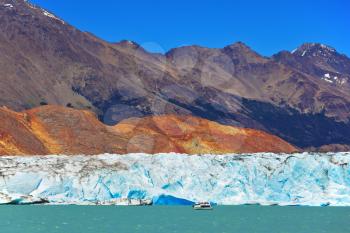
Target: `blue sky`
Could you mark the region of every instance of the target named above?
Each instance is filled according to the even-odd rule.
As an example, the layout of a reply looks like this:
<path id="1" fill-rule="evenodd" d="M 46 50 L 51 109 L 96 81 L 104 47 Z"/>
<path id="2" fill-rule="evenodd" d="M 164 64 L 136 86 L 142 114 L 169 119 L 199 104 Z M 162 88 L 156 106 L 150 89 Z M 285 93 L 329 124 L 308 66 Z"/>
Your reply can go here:
<path id="1" fill-rule="evenodd" d="M 49 10 L 77 28 L 84 31 L 88 31 L 107 41 L 116 42 L 125 39 L 132 40 L 151 50 L 158 52 L 164 52 L 174 47 L 193 44 L 215 48 L 223 47 L 237 41 L 242 41 L 258 52 L 264 55 L 270 55 L 284 49 L 291 50 L 305 42 L 318 42 L 331 45 L 341 52 L 350 55 L 350 1 L 344 0 L 294 0 L 290 1 L 284 0 L 227 0 L 183 0 L 169 1 L 159 0 L 137 1 L 101 0 L 97 1 L 81 0 L 31 0 L 31 2 Z"/>

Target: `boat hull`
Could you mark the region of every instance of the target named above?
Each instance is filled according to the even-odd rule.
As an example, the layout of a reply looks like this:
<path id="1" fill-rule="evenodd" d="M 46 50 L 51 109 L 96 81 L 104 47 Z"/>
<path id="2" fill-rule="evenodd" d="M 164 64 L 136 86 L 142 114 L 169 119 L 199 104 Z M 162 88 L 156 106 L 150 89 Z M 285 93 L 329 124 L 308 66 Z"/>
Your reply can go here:
<path id="1" fill-rule="evenodd" d="M 194 208 L 194 210 L 213 210 L 213 208 Z"/>

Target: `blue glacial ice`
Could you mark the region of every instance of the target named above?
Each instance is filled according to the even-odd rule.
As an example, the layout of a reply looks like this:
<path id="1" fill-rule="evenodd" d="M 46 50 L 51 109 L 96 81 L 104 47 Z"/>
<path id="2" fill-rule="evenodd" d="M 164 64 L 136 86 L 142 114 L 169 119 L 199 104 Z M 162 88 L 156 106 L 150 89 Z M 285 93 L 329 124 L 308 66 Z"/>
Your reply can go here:
<path id="1" fill-rule="evenodd" d="M 350 153 L 342 153 L 314 154 L 309 153 L 291 154 L 274 154 L 270 153 L 250 154 L 206 155 L 192 156 L 170 153 L 153 155 L 142 154 L 82 156 L 10 157 L 0 157 L 0 203 L 10 203 L 19 204 L 48 202 L 52 204 L 116 204 L 120 205 L 139 204 L 143 201 L 152 200 L 154 204 L 188 204 L 199 201 L 208 201 L 219 204 L 303 205 L 318 206 L 326 205 L 341 206 L 350 206 Z"/>

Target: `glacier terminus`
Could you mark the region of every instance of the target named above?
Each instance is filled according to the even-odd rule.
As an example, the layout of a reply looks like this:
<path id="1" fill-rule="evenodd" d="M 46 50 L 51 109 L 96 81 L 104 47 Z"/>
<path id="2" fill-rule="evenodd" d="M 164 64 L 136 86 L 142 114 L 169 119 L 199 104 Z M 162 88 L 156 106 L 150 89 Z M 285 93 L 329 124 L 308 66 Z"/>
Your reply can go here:
<path id="1" fill-rule="evenodd" d="M 189 204 L 203 200 L 222 205 L 258 204 L 267 205 L 350 206 L 350 153 L 307 153 L 285 154 L 261 153 L 253 154 L 199 155 L 187 155 L 171 153 L 154 155 L 142 154 L 135 154 L 119 155 L 107 154 L 92 156 L 66 156 L 62 155 L 19 157 L 0 157 L 0 204 L 24 204 L 45 203 L 49 204 L 120 205 L 165 204 L 169 205 L 180 204 Z"/>

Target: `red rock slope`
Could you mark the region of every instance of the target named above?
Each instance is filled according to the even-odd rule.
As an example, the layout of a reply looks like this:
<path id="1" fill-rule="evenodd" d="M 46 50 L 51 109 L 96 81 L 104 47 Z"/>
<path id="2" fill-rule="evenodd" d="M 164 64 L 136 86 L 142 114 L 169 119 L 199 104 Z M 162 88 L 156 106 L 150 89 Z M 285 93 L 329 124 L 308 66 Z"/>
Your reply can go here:
<path id="1" fill-rule="evenodd" d="M 107 126 L 100 122 L 92 112 L 56 106 L 43 106 L 34 109 L 18 113 L 5 108 L 0 108 L 0 155 L 29 155 L 66 154 L 70 155 L 82 154 L 116 153 L 121 154 L 135 152 L 155 153 L 164 152 L 176 152 L 192 154 L 203 153 L 213 153 L 217 154 L 226 153 L 273 152 L 293 152 L 298 150 L 288 143 L 277 137 L 260 131 L 223 125 L 210 121 L 190 116 L 178 116 L 170 115 L 141 118 L 134 118 L 123 121 L 115 126 Z"/>

